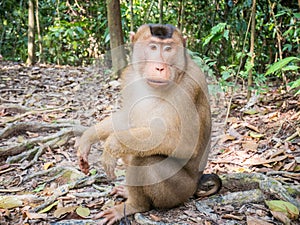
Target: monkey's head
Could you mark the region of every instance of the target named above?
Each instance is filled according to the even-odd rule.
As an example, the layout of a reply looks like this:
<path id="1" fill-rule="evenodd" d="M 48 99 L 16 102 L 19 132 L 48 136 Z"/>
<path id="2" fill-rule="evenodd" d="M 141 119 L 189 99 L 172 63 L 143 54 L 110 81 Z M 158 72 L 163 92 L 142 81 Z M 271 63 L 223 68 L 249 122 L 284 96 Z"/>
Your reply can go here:
<path id="1" fill-rule="evenodd" d="M 145 78 L 148 84 L 154 88 L 167 86 L 173 82 L 177 83 L 180 82 L 183 72 L 185 69 L 186 61 L 185 40 L 179 30 L 172 25 L 148 24 L 140 27 L 136 33 L 131 32 L 130 38 L 133 45 L 132 63 L 135 71 L 143 78 Z"/>

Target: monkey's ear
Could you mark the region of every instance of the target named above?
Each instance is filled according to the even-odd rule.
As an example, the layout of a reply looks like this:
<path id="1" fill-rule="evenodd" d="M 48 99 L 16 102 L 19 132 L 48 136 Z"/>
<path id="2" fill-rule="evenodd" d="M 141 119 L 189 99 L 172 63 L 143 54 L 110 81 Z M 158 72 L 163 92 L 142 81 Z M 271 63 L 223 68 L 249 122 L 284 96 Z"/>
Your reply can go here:
<path id="1" fill-rule="evenodd" d="M 135 34 L 135 32 L 131 31 L 130 34 L 130 39 L 131 43 L 133 43 Z"/>

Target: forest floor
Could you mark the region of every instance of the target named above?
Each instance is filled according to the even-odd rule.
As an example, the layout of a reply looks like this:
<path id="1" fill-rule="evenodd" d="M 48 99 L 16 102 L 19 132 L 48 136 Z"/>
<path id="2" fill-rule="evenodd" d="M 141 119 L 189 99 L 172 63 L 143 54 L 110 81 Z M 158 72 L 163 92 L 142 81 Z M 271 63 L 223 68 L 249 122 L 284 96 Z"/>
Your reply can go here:
<path id="1" fill-rule="evenodd" d="M 101 154 L 101 143 L 94 145 L 89 158 L 91 165 L 91 176 L 86 176 L 79 171 L 76 155 L 75 141 L 85 128 L 100 121 L 120 107 L 120 81 L 110 79 L 109 71 L 98 67 L 77 67 L 41 65 L 30 67 L 17 63 L 0 61 L 0 214 L 0 224 L 94 224 L 92 216 L 104 209 L 119 203 L 122 199 L 109 195 L 112 187 L 121 183 L 124 179 L 124 171 L 121 164 L 116 172 L 118 178 L 114 181 L 108 181 L 101 165 L 98 161 Z M 212 148 L 205 174 L 213 172 L 222 176 L 223 187 L 219 194 L 208 198 L 197 199 L 192 197 L 188 202 L 176 208 L 168 210 L 153 210 L 128 217 L 132 224 L 248 224 L 300 224 L 299 216 L 300 200 L 300 97 L 276 87 L 271 87 L 258 96 L 248 106 L 244 91 L 238 91 L 233 94 L 231 109 L 225 125 L 227 107 L 231 93 L 214 92 L 211 97 L 213 120 Z M 119 224 L 130 224 L 130 222 L 123 221 Z"/>

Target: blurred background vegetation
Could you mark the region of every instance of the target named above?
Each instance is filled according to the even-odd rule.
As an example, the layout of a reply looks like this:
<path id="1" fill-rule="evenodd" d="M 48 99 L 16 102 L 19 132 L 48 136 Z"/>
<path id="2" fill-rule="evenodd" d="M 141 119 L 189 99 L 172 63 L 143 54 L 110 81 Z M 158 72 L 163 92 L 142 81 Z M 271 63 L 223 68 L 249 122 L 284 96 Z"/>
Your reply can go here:
<path id="1" fill-rule="evenodd" d="M 219 83 L 227 87 L 234 86 L 234 81 L 236 77 L 243 82 L 247 82 L 250 70 L 253 78 L 253 83 L 250 87 L 258 90 L 275 80 L 285 82 L 290 87 L 299 87 L 300 34 L 300 1 L 294 0 L 262 0 L 255 2 L 255 14 L 252 13 L 253 7 L 253 0 L 216 0 L 210 1 L 188 0 L 171 1 L 137 0 L 120 0 L 122 29 L 124 34 L 124 42 L 128 44 L 129 32 L 146 23 L 168 23 L 179 27 L 188 39 L 188 47 L 194 58 L 208 74 L 217 77 Z M 83 66 L 92 64 L 96 60 L 104 60 L 104 56 L 110 47 L 109 43 L 110 39 L 108 27 L 106 1 L 94 0 L 69 0 L 65 1 L 55 0 L 35 0 L 35 12 L 38 12 L 40 35 L 36 32 L 35 44 L 36 61 L 41 63 L 65 65 Z M 27 58 L 28 36 L 28 1 L 2 0 L 0 4 L 0 52 L 3 60 L 25 62 Z M 251 18 L 254 14 L 255 24 L 254 48 L 251 52 Z"/>

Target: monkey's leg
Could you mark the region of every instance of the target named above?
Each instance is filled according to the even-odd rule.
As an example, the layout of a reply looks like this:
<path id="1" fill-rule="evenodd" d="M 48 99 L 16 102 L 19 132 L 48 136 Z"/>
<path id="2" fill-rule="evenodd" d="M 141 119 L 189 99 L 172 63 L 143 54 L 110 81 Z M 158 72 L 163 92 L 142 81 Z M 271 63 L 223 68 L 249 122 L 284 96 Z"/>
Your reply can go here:
<path id="1" fill-rule="evenodd" d="M 129 195 L 128 198 L 125 203 L 123 203 L 114 207 L 101 212 L 95 216 L 95 219 L 103 218 L 103 219 L 100 224 L 104 224 L 111 225 L 120 220 L 126 215 L 130 215 L 139 212 L 144 212 L 150 210 L 150 207 L 149 200 L 144 194 L 142 190 L 142 187 L 128 187 L 128 191 Z"/>

